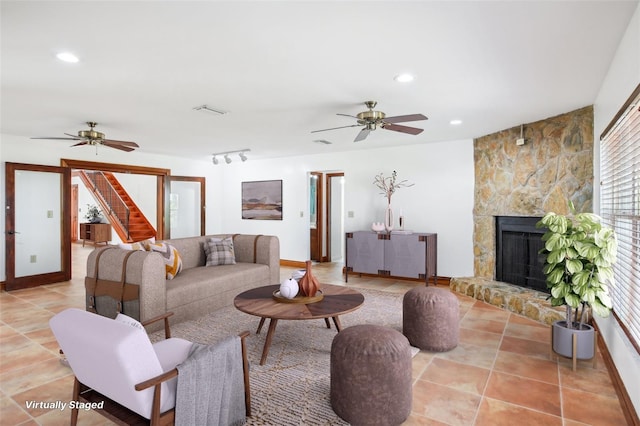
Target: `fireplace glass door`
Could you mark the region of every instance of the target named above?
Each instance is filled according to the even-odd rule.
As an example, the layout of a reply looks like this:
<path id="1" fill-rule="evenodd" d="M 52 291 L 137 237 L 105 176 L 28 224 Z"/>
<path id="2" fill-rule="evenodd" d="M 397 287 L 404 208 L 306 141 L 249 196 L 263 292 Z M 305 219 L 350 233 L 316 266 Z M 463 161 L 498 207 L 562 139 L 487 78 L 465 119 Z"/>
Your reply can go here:
<path id="1" fill-rule="evenodd" d="M 501 216 L 496 218 L 496 280 L 541 291 L 548 292 L 546 284 L 546 278 L 543 272 L 545 256 L 539 253 L 544 246 L 542 239 L 545 230 L 534 227 L 540 218 L 534 217 L 523 217 Z"/>

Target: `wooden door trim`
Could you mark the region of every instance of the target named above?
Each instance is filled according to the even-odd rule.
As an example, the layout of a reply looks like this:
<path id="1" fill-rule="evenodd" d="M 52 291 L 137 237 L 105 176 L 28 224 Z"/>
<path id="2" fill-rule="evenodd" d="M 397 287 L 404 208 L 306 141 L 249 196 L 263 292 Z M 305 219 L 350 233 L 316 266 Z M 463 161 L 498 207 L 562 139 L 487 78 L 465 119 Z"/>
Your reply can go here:
<path id="1" fill-rule="evenodd" d="M 205 202 L 206 192 L 206 177 L 174 176 L 167 176 L 168 181 L 164 191 L 165 207 L 164 221 L 167 224 L 166 229 L 167 239 L 170 239 L 170 228 L 169 217 L 170 213 L 169 202 L 171 183 L 172 181 L 193 182 L 200 182 L 200 235 L 204 236 L 206 232 L 206 206 Z"/>
<path id="2" fill-rule="evenodd" d="M 171 173 L 171 169 L 156 168 L 141 166 L 117 164 L 112 163 L 94 162 L 70 159 L 61 159 L 61 166 L 73 169 L 105 171 L 119 173 L 139 174 L 157 176 L 156 191 L 156 196 L 157 204 L 156 208 L 157 238 L 166 239 L 165 232 L 168 232 L 168 227 L 165 226 L 165 188 L 167 184 L 167 178 Z"/>
<path id="3" fill-rule="evenodd" d="M 94 162 L 70 159 L 61 159 L 61 166 L 73 169 L 105 171 L 119 173 L 128 173 L 150 175 L 162 175 L 166 176 L 170 175 L 171 171 L 170 169 L 156 168 L 141 166 L 117 164 L 112 163 Z"/>
<path id="4" fill-rule="evenodd" d="M 70 198 L 71 186 L 71 176 L 70 169 L 62 167 L 6 162 L 5 167 L 6 208 L 5 215 L 5 259 L 5 287 L 7 291 L 33 287 L 49 283 L 67 281 L 71 279 L 71 245 L 70 238 L 71 220 L 69 215 L 63 213 L 69 211 L 71 204 Z M 15 237 L 8 232 L 15 231 L 15 222 L 14 217 L 15 205 L 15 174 L 16 170 L 57 173 L 62 175 L 61 188 L 61 203 L 62 229 L 60 249 L 61 253 L 61 270 L 44 274 L 31 275 L 26 277 L 15 277 Z"/>
<path id="5" fill-rule="evenodd" d="M 70 200 L 70 204 L 71 208 L 69 210 L 71 213 L 71 217 L 70 240 L 72 243 L 78 240 L 78 225 L 79 221 L 77 212 L 78 204 L 78 197 L 79 185 L 72 183 L 71 187 Z M 74 219 L 74 214 L 75 216 L 75 222 Z M 73 172 L 72 177 L 73 179 Z"/>
<path id="6" fill-rule="evenodd" d="M 318 254 L 318 261 L 322 262 L 323 260 L 322 242 L 323 228 L 323 212 L 324 208 L 323 201 L 323 188 L 322 181 L 324 173 L 316 171 L 309 173 L 309 177 L 313 176 L 317 176 L 316 193 L 316 226 L 317 240 L 315 248 Z"/>
<path id="7" fill-rule="evenodd" d="M 331 207 L 332 209 L 331 198 L 332 193 L 331 186 L 331 181 L 333 177 L 343 177 L 345 172 L 335 172 L 325 174 L 326 198 L 327 225 L 326 227 L 325 236 L 327 250 L 327 254 L 323 261 L 331 261 L 331 232 L 332 228 L 331 217 Z"/>

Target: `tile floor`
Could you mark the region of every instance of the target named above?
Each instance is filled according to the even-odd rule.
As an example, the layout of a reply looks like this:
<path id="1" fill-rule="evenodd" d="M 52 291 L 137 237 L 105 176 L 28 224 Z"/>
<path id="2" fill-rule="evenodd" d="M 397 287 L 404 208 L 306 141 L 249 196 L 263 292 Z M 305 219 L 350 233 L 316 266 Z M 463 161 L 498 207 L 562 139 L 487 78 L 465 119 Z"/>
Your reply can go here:
<path id="1" fill-rule="evenodd" d="M 442 353 L 420 352 L 413 360 L 414 393 L 412 414 L 405 425 L 611 425 L 619 426 L 626 423 L 608 373 L 600 355 L 595 370 L 590 363 L 580 363 L 577 372 L 572 372 L 570 360 L 562 359 L 551 361 L 549 357 L 549 327 L 461 295 L 457 295 L 460 302 L 460 343 L 453 351 Z M 69 401 L 72 385 L 70 370 L 59 363 L 57 344 L 48 327 L 50 316 L 68 307 L 84 308 L 84 290 L 83 281 L 86 256 L 93 248 L 74 244 L 73 280 L 67 282 L 0 294 L 0 425 L 66 425 L 69 420 L 69 412 L 26 407 L 29 401 Z M 353 276 L 349 278 L 349 286 L 403 293 L 420 284 L 409 281 Z M 344 285 L 340 264 L 314 265 L 314 274 L 323 282 Z M 110 423 L 94 412 L 81 412 L 79 418 L 82 425 L 101 425 Z M 282 277 L 288 277 L 294 268 L 282 268 Z"/>

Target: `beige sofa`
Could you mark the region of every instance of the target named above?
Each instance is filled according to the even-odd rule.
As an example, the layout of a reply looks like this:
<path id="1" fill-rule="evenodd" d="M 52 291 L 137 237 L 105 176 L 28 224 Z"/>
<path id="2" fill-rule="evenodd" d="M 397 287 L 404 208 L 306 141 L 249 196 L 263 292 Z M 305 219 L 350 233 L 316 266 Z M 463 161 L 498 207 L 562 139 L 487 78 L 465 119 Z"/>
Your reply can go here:
<path id="1" fill-rule="evenodd" d="M 206 266 L 205 241 L 212 237 L 224 238 L 229 235 L 215 235 L 165 240 L 177 249 L 182 260 L 182 270 L 174 279 L 166 280 L 164 259 L 159 253 L 144 251 L 136 251 L 131 254 L 127 261 L 125 282 L 139 286 L 139 299 L 124 302 L 124 313 L 142 321 L 155 317 L 169 311 L 175 312 L 170 322 L 174 323 L 196 318 L 223 307 L 232 305 L 234 297 L 241 292 L 256 287 L 280 283 L 279 239 L 275 236 L 238 234 L 233 236 L 236 265 Z M 122 266 L 129 250 L 111 247 L 104 247 L 95 249 L 89 256 L 87 262 L 87 277 L 96 277 L 96 260 L 100 252 L 104 251 L 99 260 L 99 279 L 120 282 L 122 275 Z M 117 301 L 107 296 L 95 296 L 95 305 L 98 313 L 115 318 Z M 88 310 L 91 304 L 90 296 L 87 291 L 86 304 Z M 155 330 L 159 325 L 147 329 Z"/>

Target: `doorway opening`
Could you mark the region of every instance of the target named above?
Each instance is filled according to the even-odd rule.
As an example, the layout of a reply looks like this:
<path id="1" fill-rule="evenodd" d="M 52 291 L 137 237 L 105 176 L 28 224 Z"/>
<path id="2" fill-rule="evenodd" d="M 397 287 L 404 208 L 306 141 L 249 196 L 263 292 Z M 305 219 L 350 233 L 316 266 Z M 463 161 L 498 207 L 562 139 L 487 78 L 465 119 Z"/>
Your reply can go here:
<path id="1" fill-rule="evenodd" d="M 343 262 L 344 256 L 344 172 L 336 171 L 314 171 L 309 173 L 308 181 L 309 185 L 310 249 L 310 260 L 318 262 Z"/>

